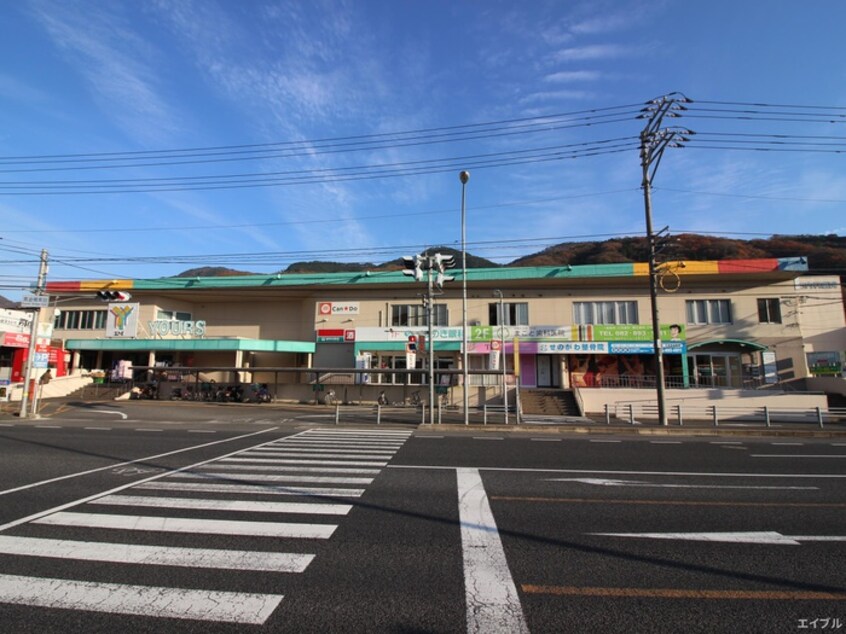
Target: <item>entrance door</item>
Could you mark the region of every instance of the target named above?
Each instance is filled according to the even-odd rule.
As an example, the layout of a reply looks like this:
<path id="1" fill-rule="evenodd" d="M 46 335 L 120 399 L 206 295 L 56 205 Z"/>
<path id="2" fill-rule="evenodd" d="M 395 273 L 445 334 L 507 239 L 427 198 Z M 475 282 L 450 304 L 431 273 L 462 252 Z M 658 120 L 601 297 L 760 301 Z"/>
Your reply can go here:
<path id="1" fill-rule="evenodd" d="M 536 359 L 537 363 L 537 385 L 539 388 L 550 387 L 558 387 L 560 383 L 560 370 L 558 362 L 558 357 L 553 355 L 537 355 Z"/>

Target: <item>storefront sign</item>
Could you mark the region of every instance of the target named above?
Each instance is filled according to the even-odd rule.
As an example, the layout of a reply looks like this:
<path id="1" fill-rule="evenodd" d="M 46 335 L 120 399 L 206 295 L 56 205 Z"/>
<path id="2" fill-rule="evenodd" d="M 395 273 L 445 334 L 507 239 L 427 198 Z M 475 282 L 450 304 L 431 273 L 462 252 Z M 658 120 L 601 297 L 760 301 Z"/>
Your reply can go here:
<path id="1" fill-rule="evenodd" d="M 654 346 L 651 342 L 613 342 L 607 344 L 609 354 L 655 354 Z M 662 341 L 662 352 L 666 354 L 683 354 L 687 352 L 687 346 L 685 342 L 667 341 Z"/>
<path id="2" fill-rule="evenodd" d="M 538 342 L 536 351 L 540 354 L 565 354 L 576 353 L 580 354 L 589 353 L 608 353 L 609 344 L 604 342 L 566 342 L 556 343 Z"/>
<path id="3" fill-rule="evenodd" d="M 419 327 L 398 327 L 390 328 L 364 327 L 354 329 L 355 340 L 359 342 L 407 342 L 410 336 L 416 336 L 418 340 L 422 336 L 428 336 L 428 327 L 423 326 Z M 432 331 L 433 339 L 439 341 L 462 341 L 462 329 L 458 327 L 433 327 Z"/>
<path id="4" fill-rule="evenodd" d="M 4 331 L 8 333 L 29 333 L 31 326 L 31 315 L 23 311 L 0 309 L 0 331 Z"/>
<path id="5" fill-rule="evenodd" d="M 504 338 L 509 340 L 518 337 L 526 341 L 551 340 L 569 341 L 574 339 L 574 327 L 565 326 L 470 326 L 468 340 L 473 341 L 487 341 Z"/>
<path id="6" fill-rule="evenodd" d="M 316 343 L 348 343 L 356 341 L 356 331 L 353 329 L 320 329 L 316 331 Z"/>
<path id="7" fill-rule="evenodd" d="M 169 336 L 186 337 L 194 337 L 199 338 L 204 336 L 206 332 L 206 322 L 203 320 L 196 321 L 166 320 L 153 320 L 148 322 L 148 327 L 151 337 L 165 337 Z"/>
<path id="8" fill-rule="evenodd" d="M 29 334 L 13 333 L 5 332 L 3 335 L 1 342 L 3 347 L 28 348 L 29 344 Z"/>
<path id="9" fill-rule="evenodd" d="M 113 303 L 109 305 L 107 313 L 106 336 L 110 338 L 135 338 L 137 334 L 139 306 L 139 304 Z"/>
<path id="10" fill-rule="evenodd" d="M 626 324 L 624 325 L 594 325 L 580 326 L 580 340 L 587 341 L 594 340 L 601 341 L 638 342 L 642 341 L 647 342 L 653 342 L 652 324 Z M 660 329 L 661 341 L 682 341 L 686 339 L 685 324 L 661 324 Z"/>
<path id="11" fill-rule="evenodd" d="M 360 311 L 360 302 L 318 302 L 317 307 L 317 312 L 319 316 L 324 317 L 335 315 L 357 315 Z"/>

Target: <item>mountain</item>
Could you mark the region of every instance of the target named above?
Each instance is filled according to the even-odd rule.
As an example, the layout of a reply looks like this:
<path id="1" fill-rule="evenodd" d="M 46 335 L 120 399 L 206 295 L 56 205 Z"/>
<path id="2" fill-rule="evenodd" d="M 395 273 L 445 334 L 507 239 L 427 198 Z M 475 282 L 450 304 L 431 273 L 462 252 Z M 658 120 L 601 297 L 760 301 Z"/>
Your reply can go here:
<path id="1" fill-rule="evenodd" d="M 810 273 L 846 275 L 846 237 L 834 235 L 819 235 L 775 236 L 765 239 L 742 240 L 695 234 L 680 234 L 669 238 L 660 254 L 661 260 L 701 260 L 746 259 L 799 256 L 807 256 Z M 623 237 L 603 241 L 562 243 L 502 265 L 480 257 L 466 254 L 467 268 L 495 268 L 501 266 L 541 266 L 621 263 L 628 262 L 646 262 L 649 256 L 646 237 Z M 399 258 L 381 264 L 308 261 L 290 264 L 282 273 L 312 273 L 398 270 L 403 268 L 403 260 Z M 176 277 L 247 275 L 251 274 L 221 267 L 192 268 Z M 429 252 L 453 255 L 459 268 L 461 264 L 461 252 L 452 247 L 429 248 Z"/>

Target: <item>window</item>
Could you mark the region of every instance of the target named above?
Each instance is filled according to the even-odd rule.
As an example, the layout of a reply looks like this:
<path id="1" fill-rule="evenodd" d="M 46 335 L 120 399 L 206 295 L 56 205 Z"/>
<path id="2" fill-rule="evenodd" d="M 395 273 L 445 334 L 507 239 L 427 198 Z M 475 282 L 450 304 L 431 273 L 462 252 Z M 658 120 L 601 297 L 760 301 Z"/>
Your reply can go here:
<path id="1" fill-rule="evenodd" d="M 411 305 L 392 305 L 391 326 L 427 326 L 426 311 L 426 307 L 416 304 Z M 433 317 L 433 326 L 449 326 L 447 306 L 444 304 L 434 304 L 432 309 Z"/>
<path id="2" fill-rule="evenodd" d="M 757 301 L 758 309 L 759 323 L 765 323 L 778 324 L 782 323 L 780 308 L 780 300 L 777 298 L 759 298 Z"/>
<path id="3" fill-rule="evenodd" d="M 158 309 L 157 314 L 157 320 L 182 321 L 192 321 L 192 315 L 191 313 Z"/>
<path id="4" fill-rule="evenodd" d="M 58 329 L 77 330 L 87 330 L 104 329 L 106 325 L 106 317 L 107 311 L 103 309 L 96 310 L 72 310 L 62 311 L 54 317 L 54 328 Z"/>
<path id="5" fill-rule="evenodd" d="M 588 324 L 639 324 L 638 313 L 636 301 L 601 301 L 597 302 L 574 302 L 574 324 Z"/>
<path id="6" fill-rule="evenodd" d="M 687 324 L 727 324 L 732 322 L 731 309 L 730 300 L 687 300 L 686 304 Z"/>
<path id="7" fill-rule="evenodd" d="M 506 325 L 504 326 L 529 325 L 528 312 L 528 303 L 524 302 L 517 303 L 507 302 L 502 303 L 504 316 L 501 324 L 499 319 L 500 307 L 500 302 L 489 304 L 489 324 L 493 326 Z"/>

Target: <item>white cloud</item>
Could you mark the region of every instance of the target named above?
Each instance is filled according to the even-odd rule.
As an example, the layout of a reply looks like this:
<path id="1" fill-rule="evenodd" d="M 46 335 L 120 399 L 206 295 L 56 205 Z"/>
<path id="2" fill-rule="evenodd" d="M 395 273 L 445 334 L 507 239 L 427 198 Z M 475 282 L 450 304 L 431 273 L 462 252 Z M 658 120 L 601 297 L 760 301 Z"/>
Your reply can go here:
<path id="1" fill-rule="evenodd" d="M 156 51 L 146 42 L 137 36 L 121 16 L 105 8 L 85 3 L 83 7 L 71 4 L 39 0 L 32 5 L 32 14 L 44 28 L 57 47 L 65 53 L 66 60 L 89 84 L 104 113 L 115 121 L 128 133 L 137 138 L 154 142 L 166 137 L 180 127 L 173 112 L 158 92 Z"/>
<path id="2" fill-rule="evenodd" d="M 552 83 L 569 83 L 574 82 L 597 81 L 601 79 L 603 75 L 598 71 L 581 70 L 579 71 L 562 71 L 550 74 L 544 77 L 544 81 Z"/>
<path id="3" fill-rule="evenodd" d="M 563 62 L 608 59 L 617 59 L 634 53 L 630 48 L 615 44 L 596 44 L 577 47 L 565 48 L 554 53 L 554 58 L 556 62 Z"/>

